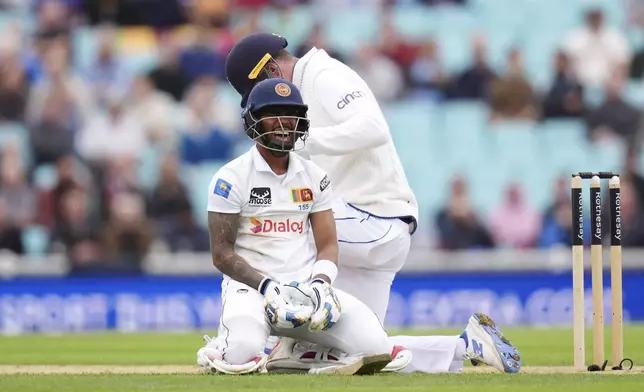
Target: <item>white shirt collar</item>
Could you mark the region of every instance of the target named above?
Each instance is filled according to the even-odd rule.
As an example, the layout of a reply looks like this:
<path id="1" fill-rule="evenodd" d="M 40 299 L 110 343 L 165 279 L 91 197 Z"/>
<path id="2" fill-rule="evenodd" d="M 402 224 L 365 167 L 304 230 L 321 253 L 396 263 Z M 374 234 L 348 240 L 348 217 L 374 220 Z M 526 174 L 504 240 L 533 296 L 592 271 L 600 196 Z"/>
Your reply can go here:
<path id="1" fill-rule="evenodd" d="M 303 57 L 299 58 L 294 67 L 292 79 L 292 83 L 296 85 L 299 88 L 301 88 L 305 70 L 308 63 L 315 54 L 319 52 L 324 52 L 324 50 L 319 49 L 313 46 Z"/>

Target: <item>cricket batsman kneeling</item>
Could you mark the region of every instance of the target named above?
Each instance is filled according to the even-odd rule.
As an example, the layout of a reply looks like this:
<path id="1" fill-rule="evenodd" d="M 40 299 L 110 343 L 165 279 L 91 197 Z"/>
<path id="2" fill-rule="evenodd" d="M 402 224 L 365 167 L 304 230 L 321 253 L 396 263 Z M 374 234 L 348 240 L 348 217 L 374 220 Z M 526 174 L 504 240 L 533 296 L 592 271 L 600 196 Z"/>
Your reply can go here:
<path id="1" fill-rule="evenodd" d="M 322 169 L 292 152 L 297 140 L 305 141 L 308 134 L 307 108 L 296 87 L 285 79 L 270 79 L 257 84 L 252 90 L 242 115 L 247 135 L 257 143 L 250 151 L 228 163 L 215 174 L 209 187 L 208 218 L 213 263 L 224 275 L 222 286 L 222 310 L 218 336 L 214 339 L 205 337 L 206 345 L 198 351 L 197 360 L 200 366 L 221 373 L 243 374 L 261 371 L 265 368 L 270 372 L 272 363 L 282 372 L 361 374 L 377 372 L 391 362 L 393 347 L 375 314 L 365 305 L 354 297 L 332 287 L 337 274 L 338 244 L 333 213 L 331 208 L 332 194 L 331 184 Z M 286 337 L 328 348 L 325 352 L 307 358 L 306 348 L 278 347 L 268 356 L 262 355 L 269 335 Z"/>

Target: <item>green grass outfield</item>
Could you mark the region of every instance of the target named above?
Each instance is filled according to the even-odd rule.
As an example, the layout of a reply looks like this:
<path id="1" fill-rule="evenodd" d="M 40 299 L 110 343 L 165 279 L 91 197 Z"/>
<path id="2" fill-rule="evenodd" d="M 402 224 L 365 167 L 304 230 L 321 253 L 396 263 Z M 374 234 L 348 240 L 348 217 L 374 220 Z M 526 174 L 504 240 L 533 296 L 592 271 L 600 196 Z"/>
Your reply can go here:
<path id="1" fill-rule="evenodd" d="M 625 327 L 625 356 L 634 360 L 636 367 L 630 372 L 621 374 L 611 371 L 601 373 L 573 372 L 572 367 L 572 331 L 564 329 L 506 328 L 503 332 L 521 349 L 524 367 L 521 374 L 507 375 L 496 372 L 487 367 L 466 367 L 464 374 L 414 375 L 385 374 L 359 377 L 334 376 L 280 375 L 226 376 L 200 374 L 194 364 L 196 351 L 201 345 L 201 334 L 89 334 L 54 336 L 30 335 L 14 337 L 0 337 L 0 392 L 69 391 L 146 391 L 159 390 L 188 392 L 199 391 L 223 391 L 227 392 L 256 390 L 269 391 L 415 391 L 439 390 L 444 391 L 559 391 L 574 392 L 605 391 L 610 388 L 615 392 L 644 391 L 644 325 Z M 424 331 L 429 334 L 457 334 L 458 330 Z M 610 334 L 606 331 L 606 355 L 610 357 Z M 589 363 L 593 347 L 587 346 L 587 356 Z M 587 343 L 592 341 L 592 332 L 587 331 Z M 404 331 L 410 334 L 420 334 L 420 331 Z"/>

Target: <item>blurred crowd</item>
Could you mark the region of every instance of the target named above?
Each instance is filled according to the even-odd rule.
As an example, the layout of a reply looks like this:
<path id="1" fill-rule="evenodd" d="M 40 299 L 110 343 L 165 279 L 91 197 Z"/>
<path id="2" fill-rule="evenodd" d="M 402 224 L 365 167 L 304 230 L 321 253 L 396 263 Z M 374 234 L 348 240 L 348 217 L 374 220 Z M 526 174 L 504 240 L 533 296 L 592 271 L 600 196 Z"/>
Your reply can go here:
<path id="1" fill-rule="evenodd" d="M 562 48 L 552 59 L 554 79 L 546 89 L 535 87 L 525 73 L 521 48 L 515 47 L 508 51 L 506 65 L 500 70 L 488 64 L 485 34 L 475 35 L 470 41 L 473 63 L 459 72 L 449 73 L 441 63 L 441 43 L 429 37 L 418 42 L 398 35 L 386 12 L 389 7 L 413 3 L 434 6 L 465 6 L 467 0 L 311 0 L 182 0 L 111 1 L 55 0 L 0 0 L 3 15 L 0 36 L 0 247 L 20 254 L 28 253 L 35 227 L 45 236 L 47 252 L 66 252 L 75 268 L 140 268 L 141 259 L 153 249 L 172 252 L 209 250 L 207 230 L 199 223 L 182 173 L 183 167 L 225 161 L 237 155 L 245 138 L 241 128 L 238 102 L 225 97 L 224 65 L 227 52 L 239 37 L 260 29 L 259 11 L 269 6 L 279 10 L 286 19 L 292 7 L 304 3 L 325 8 L 348 6 L 383 7 L 378 39 L 348 57 L 327 44 L 321 25 L 313 25 L 309 37 L 292 50 L 299 56 L 315 45 L 348 64 L 364 77 L 383 105 L 408 96 L 429 100 L 474 99 L 489 103 L 492 121 L 525 120 L 538 121 L 549 118 L 580 118 L 586 120 L 589 139 L 624 138 L 632 148 L 624 163 L 633 169 L 625 176 L 623 214 L 634 236 L 625 243 L 644 246 L 644 232 L 638 228 L 643 194 L 630 190 L 643 188 L 632 162 L 639 149 L 640 109 L 621 95 L 625 81 L 641 79 L 644 74 L 644 51 L 634 51 L 620 30 L 607 24 L 600 9 L 588 9 L 584 24 L 562 37 Z M 488 247 L 544 247 L 569 243 L 570 217 L 567 179 L 557 182 L 553 205 L 543 213 L 527 205 L 521 187 L 510 184 L 505 201 L 488 217 L 480 218 L 468 203 L 466 182 L 454 178 L 449 204 L 434 218 L 422 220 L 435 226 L 437 247 L 460 249 Z M 91 25 L 97 38 L 94 59 L 83 65 L 74 51 L 75 32 Z M 158 47 L 159 59 L 147 69 L 129 66 L 127 55 L 151 38 Z M 162 151 L 157 178 L 149 179 L 152 187 L 141 186 L 139 162 L 150 148 Z M 584 102 L 584 89 L 603 89 L 603 102 L 592 108 Z M 639 23 L 644 6 L 629 4 L 633 24 Z M 123 35 L 122 26 L 137 26 L 136 34 Z"/>

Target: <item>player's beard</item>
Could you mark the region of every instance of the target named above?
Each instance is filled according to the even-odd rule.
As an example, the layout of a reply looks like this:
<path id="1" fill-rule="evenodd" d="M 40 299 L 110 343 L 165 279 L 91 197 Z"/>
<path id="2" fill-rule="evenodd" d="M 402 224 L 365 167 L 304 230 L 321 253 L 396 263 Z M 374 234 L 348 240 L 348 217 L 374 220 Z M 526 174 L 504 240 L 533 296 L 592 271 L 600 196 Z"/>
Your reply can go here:
<path id="1" fill-rule="evenodd" d="M 288 155 L 290 151 L 292 151 L 295 145 L 297 138 L 297 132 L 290 128 L 285 126 L 279 122 L 274 128 L 266 131 L 262 137 L 264 144 L 273 156 L 280 157 Z M 276 132 L 283 132 L 288 134 L 288 140 L 277 140 Z"/>
<path id="2" fill-rule="evenodd" d="M 284 129 L 285 132 L 289 132 L 290 141 L 275 140 L 271 138 L 272 134 L 266 134 L 264 137 L 265 141 L 264 143 L 272 155 L 278 157 L 282 157 L 287 155 L 293 150 L 295 143 L 296 133 L 288 129 Z M 272 131 L 278 131 L 277 129 Z"/>

